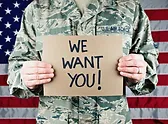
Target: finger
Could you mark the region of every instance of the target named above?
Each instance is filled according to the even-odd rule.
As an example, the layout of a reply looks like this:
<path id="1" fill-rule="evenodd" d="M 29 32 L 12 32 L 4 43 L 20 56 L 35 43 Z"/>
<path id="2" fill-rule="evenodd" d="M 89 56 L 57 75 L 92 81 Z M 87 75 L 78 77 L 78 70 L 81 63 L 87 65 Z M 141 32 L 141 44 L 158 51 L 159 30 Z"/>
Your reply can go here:
<path id="1" fill-rule="evenodd" d="M 143 55 L 139 54 L 129 54 L 129 55 L 121 57 L 119 60 L 119 62 L 133 60 L 144 60 L 144 59 Z"/>
<path id="2" fill-rule="evenodd" d="M 27 87 L 30 89 L 34 89 L 36 87 L 34 86 L 32 87 Z"/>
<path id="3" fill-rule="evenodd" d="M 50 74 L 39 74 L 31 75 L 27 75 L 23 76 L 24 80 L 27 81 L 36 80 L 47 79 L 55 77 L 54 76 L 54 74 L 52 73 Z"/>
<path id="4" fill-rule="evenodd" d="M 37 80 L 27 81 L 26 84 L 27 87 L 34 87 L 34 86 L 48 83 L 52 80 L 50 79 L 44 79 L 40 80 Z"/>
<path id="5" fill-rule="evenodd" d="M 131 60 L 129 61 L 125 61 L 119 62 L 118 66 L 121 67 L 145 67 L 146 65 L 145 61 L 143 60 L 137 60 L 139 61 L 135 60 Z"/>
<path id="6" fill-rule="evenodd" d="M 120 75 L 128 78 L 140 81 L 140 80 L 144 78 L 144 74 L 132 74 L 124 72 L 120 72 Z"/>
<path id="7" fill-rule="evenodd" d="M 141 71 L 141 73 L 145 73 L 146 72 L 146 69 L 141 67 L 141 68 L 140 67 L 138 68 L 137 67 L 119 67 L 117 68 L 119 72 L 120 71 L 120 72 L 131 73 L 131 74 L 138 74 L 139 71 L 139 68 L 140 68 Z"/>
<path id="8" fill-rule="evenodd" d="M 39 61 L 26 61 L 25 63 L 24 61 L 23 67 L 34 68 L 51 68 L 52 66 L 52 65 L 45 62 Z"/>
<path id="9" fill-rule="evenodd" d="M 21 73 L 26 75 L 37 74 L 49 74 L 54 72 L 54 69 L 52 68 L 22 68 Z"/>
<path id="10" fill-rule="evenodd" d="M 30 87 L 28 87 L 28 88 L 33 90 L 38 88 L 37 84 L 36 86 Z"/>

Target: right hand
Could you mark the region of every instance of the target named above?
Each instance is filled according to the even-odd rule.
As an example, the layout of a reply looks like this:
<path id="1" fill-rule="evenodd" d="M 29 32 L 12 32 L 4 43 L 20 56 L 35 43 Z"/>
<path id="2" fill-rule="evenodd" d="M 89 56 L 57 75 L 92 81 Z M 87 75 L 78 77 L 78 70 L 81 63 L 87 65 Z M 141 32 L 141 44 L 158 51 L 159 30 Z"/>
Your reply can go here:
<path id="1" fill-rule="evenodd" d="M 39 85 L 44 84 L 51 82 L 51 78 L 55 77 L 54 76 L 54 68 L 53 70 L 52 65 L 41 61 L 26 61 L 28 62 L 24 62 L 20 72 L 21 76 L 22 79 L 24 84 L 30 89 L 34 89 L 35 87 Z"/>

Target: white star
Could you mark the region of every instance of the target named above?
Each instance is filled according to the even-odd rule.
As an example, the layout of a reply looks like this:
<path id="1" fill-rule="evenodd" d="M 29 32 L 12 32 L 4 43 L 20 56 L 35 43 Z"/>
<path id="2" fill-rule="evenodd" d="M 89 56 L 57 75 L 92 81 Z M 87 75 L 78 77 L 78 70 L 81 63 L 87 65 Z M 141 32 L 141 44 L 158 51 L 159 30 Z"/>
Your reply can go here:
<path id="1" fill-rule="evenodd" d="M 2 45 L 0 45 L 0 51 L 2 49 Z"/>
<path id="2" fill-rule="evenodd" d="M 3 31 L 0 31 L 0 36 L 2 36 Z"/>
<path id="3" fill-rule="evenodd" d="M 10 55 L 10 51 L 8 50 L 6 51 L 5 52 L 6 56 L 9 55 Z"/>
<path id="4" fill-rule="evenodd" d="M 8 8 L 4 11 L 6 11 L 6 14 L 11 14 L 11 10 Z"/>
<path id="5" fill-rule="evenodd" d="M 19 5 L 16 0 L 16 3 L 12 3 L 14 4 L 14 8 L 17 8 L 15 7 L 19 8 L 20 3 Z"/>
<path id="6" fill-rule="evenodd" d="M 16 17 L 12 17 L 14 18 L 14 22 L 19 22 L 20 17 L 19 19 L 16 14 Z"/>
<path id="7" fill-rule="evenodd" d="M 2 7 L 2 3 L 0 3 L 0 9 Z"/>
<path id="8" fill-rule="evenodd" d="M 15 31 L 12 32 L 14 32 L 14 36 L 16 36 L 18 32 L 16 29 Z"/>
<path id="9" fill-rule="evenodd" d="M 17 0 L 15 4 L 14 2 L 14 8 L 16 8 L 17 7 L 18 9 L 20 4 L 17 3 Z"/>
<path id="10" fill-rule="evenodd" d="M 1 22 L 3 17 L 0 17 L 0 22 Z"/>
<path id="11" fill-rule="evenodd" d="M 4 39 L 6 39 L 6 42 L 10 42 L 11 38 L 8 36 Z"/>
<path id="12" fill-rule="evenodd" d="M 6 25 L 6 28 L 10 28 L 11 26 L 12 25 L 8 22 L 4 25 Z"/>

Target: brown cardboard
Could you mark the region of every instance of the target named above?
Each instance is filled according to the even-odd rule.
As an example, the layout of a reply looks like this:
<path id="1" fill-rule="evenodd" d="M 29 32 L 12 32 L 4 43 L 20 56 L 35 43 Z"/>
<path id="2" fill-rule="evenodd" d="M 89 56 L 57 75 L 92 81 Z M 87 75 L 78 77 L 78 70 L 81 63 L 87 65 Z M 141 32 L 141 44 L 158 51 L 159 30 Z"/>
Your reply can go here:
<path id="1" fill-rule="evenodd" d="M 113 35 L 111 36 L 47 36 L 43 37 L 43 56 L 42 54 L 43 61 L 47 62 L 53 65 L 53 67 L 55 70 L 55 75 L 56 75 L 53 79 L 51 83 L 44 85 L 44 95 L 47 96 L 112 96 L 123 95 L 123 81 L 122 77 L 118 75 L 117 66 L 118 60 L 122 55 L 122 39 L 120 35 Z M 78 40 L 88 40 L 83 42 L 83 53 L 81 50 L 77 53 L 75 49 L 72 53 L 70 50 L 70 44 L 79 44 Z M 67 65 L 63 70 L 63 59 L 65 64 L 67 60 L 71 61 L 74 56 L 74 62 L 77 61 L 76 67 L 73 63 L 74 68 L 70 69 Z M 90 86 L 94 77 L 93 72 L 95 75 L 95 83 L 92 87 L 88 88 L 86 81 L 84 84 L 84 76 L 81 74 L 88 74 Z M 75 77 L 78 79 L 75 83 L 75 80 L 71 88 L 70 86 L 72 79 L 75 74 L 80 75 Z M 81 68 L 80 60 L 84 66 L 84 60 L 86 60 L 87 66 L 87 68 Z M 84 57 L 88 57 L 91 64 L 88 63 L 88 59 L 84 59 Z M 94 62 L 90 59 L 92 55 L 93 57 Z M 102 58 L 96 56 L 104 56 Z M 99 67 L 97 65 L 99 59 Z M 98 90 L 98 87 L 101 87 L 101 89 Z M 101 72 L 101 76 L 97 76 L 100 74 Z M 82 43 L 82 41 L 79 42 Z M 81 43 L 80 46 L 81 49 Z M 100 84 L 97 83 L 100 82 Z"/>

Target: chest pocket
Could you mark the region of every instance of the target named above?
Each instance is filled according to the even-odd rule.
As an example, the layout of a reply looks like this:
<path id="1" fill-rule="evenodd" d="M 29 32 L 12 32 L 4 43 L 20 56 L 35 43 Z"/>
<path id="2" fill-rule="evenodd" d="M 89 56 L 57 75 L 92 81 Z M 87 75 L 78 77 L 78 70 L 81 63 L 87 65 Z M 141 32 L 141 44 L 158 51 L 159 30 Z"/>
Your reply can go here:
<path id="1" fill-rule="evenodd" d="M 71 25 L 70 20 L 66 19 L 49 19 L 48 22 L 48 34 L 53 35 L 71 35 L 72 33 L 71 29 Z"/>
<path id="2" fill-rule="evenodd" d="M 123 55 L 127 55 L 131 52 L 130 51 L 132 44 L 132 35 L 129 33 L 125 33 L 124 30 L 126 31 L 127 32 L 126 30 L 127 30 L 129 29 L 120 28 L 119 26 L 113 25 L 109 25 L 111 26 L 97 26 L 97 35 L 107 35 L 107 36 L 115 34 L 121 34 L 122 38 L 122 45 L 123 51 Z"/>
<path id="3" fill-rule="evenodd" d="M 60 20 L 60 18 L 48 19 L 44 18 L 46 19 L 39 20 L 36 22 L 36 26 L 37 32 L 36 30 L 37 35 L 36 40 L 36 51 L 38 51 L 40 55 L 40 59 L 41 58 L 43 46 L 43 41 L 42 37 L 44 36 L 51 35 L 64 35 L 64 36 L 68 35 L 72 35 L 71 23 L 69 19 L 64 19 L 63 16 Z"/>
<path id="4" fill-rule="evenodd" d="M 132 42 L 132 23 L 131 19 L 122 14 L 122 12 L 120 12 L 116 9 L 117 10 L 113 9 L 107 9 L 103 12 L 101 12 L 98 16 L 97 21 L 96 32 L 97 30 L 97 35 L 107 35 L 120 34 L 122 35 L 123 43 L 123 55 L 128 55 L 131 48 Z"/>
<path id="5" fill-rule="evenodd" d="M 37 34 L 38 36 L 45 35 L 70 35 L 72 34 L 71 23 L 69 19 L 60 19 L 56 18 L 54 19 L 48 19 L 38 20 L 38 22 L 36 24 Z"/>

